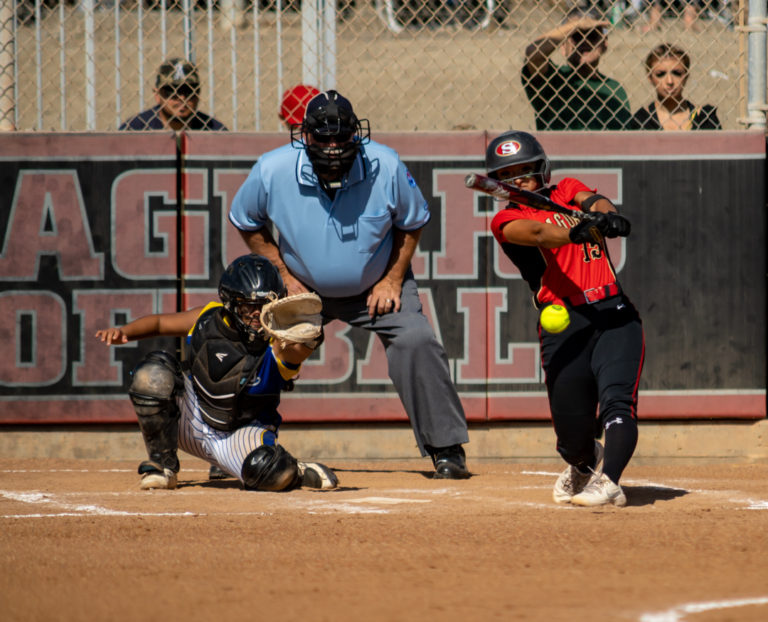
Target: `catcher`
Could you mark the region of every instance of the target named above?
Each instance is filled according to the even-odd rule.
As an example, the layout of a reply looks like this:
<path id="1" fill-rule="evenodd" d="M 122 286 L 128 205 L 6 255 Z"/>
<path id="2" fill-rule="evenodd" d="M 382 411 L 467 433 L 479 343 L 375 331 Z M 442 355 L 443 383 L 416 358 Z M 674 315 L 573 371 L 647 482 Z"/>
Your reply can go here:
<path id="1" fill-rule="evenodd" d="M 123 326 L 98 330 L 95 336 L 108 345 L 119 345 L 134 340 L 158 336 L 186 336 L 186 359 L 181 363 L 166 351 L 152 351 L 134 368 L 129 392 L 150 459 L 139 465 L 142 489 L 175 489 L 179 470 L 178 448 L 204 460 L 240 480 L 246 490 L 286 491 L 301 486 L 326 489 L 338 486 L 337 476 L 324 464 L 298 461 L 276 442 L 281 418 L 277 410 L 282 390 L 290 390 L 302 363 L 322 341 L 320 298 L 311 293 L 288 297 L 278 270 L 264 257 L 253 254 L 237 258 L 225 271 L 219 282 L 219 301 L 182 312 L 143 316 Z"/>

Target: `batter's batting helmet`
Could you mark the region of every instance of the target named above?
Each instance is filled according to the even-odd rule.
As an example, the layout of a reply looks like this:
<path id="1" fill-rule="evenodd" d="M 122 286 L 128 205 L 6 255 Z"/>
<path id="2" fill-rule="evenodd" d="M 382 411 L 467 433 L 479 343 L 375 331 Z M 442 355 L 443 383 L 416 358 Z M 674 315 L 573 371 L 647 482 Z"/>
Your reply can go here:
<path id="1" fill-rule="evenodd" d="M 266 258 L 256 254 L 249 254 L 237 258 L 227 267 L 221 277 L 219 285 L 219 296 L 225 308 L 231 315 L 238 329 L 244 337 L 251 341 L 260 335 L 260 331 L 253 328 L 243 319 L 238 311 L 239 306 L 245 304 L 257 305 L 266 303 L 271 300 L 285 296 L 287 291 L 277 268 Z"/>
<path id="2" fill-rule="evenodd" d="M 486 151 L 486 169 L 489 177 L 498 179 L 496 172 L 510 166 L 527 163 L 536 163 L 534 175 L 539 175 L 542 186 L 548 185 L 551 177 L 551 167 L 549 159 L 540 143 L 530 133 L 512 130 L 504 133 L 491 142 Z"/>

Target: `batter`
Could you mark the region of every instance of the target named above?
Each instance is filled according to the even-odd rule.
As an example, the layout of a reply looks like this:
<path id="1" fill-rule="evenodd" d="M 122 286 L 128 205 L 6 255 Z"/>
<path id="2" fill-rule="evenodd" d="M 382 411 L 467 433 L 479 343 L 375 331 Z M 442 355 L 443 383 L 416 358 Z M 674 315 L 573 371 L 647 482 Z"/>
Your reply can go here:
<path id="1" fill-rule="evenodd" d="M 507 256 L 515 263 L 534 293 L 534 304 L 539 310 L 550 304 L 565 305 L 571 320 L 566 329 L 554 335 L 538 327 L 551 414 L 557 439 L 557 450 L 568 465 L 554 485 L 554 501 L 585 506 L 612 505 L 625 506 L 626 497 L 618 482 L 634 451 L 638 439 L 637 416 L 638 386 L 644 359 L 644 338 L 640 316 L 620 285 L 603 238 L 629 235 L 630 222 L 618 214 L 612 202 L 578 180 L 569 177 L 550 187 L 551 168 L 549 159 L 538 141 L 527 132 L 509 131 L 492 141 L 486 152 L 487 176 L 510 183 L 522 189 L 542 193 L 561 205 L 590 213 L 590 218 L 583 220 L 511 203 L 492 219 L 491 230 Z M 605 449 L 597 439 L 605 433 Z"/>

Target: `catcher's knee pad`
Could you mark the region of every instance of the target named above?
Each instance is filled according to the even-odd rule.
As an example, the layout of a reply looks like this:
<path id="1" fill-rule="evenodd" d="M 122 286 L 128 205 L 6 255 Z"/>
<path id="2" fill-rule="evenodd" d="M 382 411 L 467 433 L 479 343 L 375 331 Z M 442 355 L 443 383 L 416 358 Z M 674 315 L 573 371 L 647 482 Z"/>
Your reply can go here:
<path id="1" fill-rule="evenodd" d="M 154 351 L 142 360 L 133 371 L 133 379 L 128 391 L 135 410 L 142 435 L 151 461 L 176 472 L 179 468 L 177 456 L 179 411 L 174 398 L 177 392 L 183 385 L 180 367 L 174 357 L 162 351 Z"/>
<path id="2" fill-rule="evenodd" d="M 155 414 L 172 402 L 177 392 L 184 385 L 179 364 L 175 358 L 163 351 L 153 351 L 144 358 L 134 369 L 132 373 L 132 381 L 128 391 L 130 397 L 138 416 Z"/>
<path id="3" fill-rule="evenodd" d="M 297 460 L 280 445 L 272 446 L 262 445 L 248 455 L 244 461 L 241 474 L 245 488 L 249 490 L 277 491 L 289 489 L 296 486 L 300 478 Z"/>

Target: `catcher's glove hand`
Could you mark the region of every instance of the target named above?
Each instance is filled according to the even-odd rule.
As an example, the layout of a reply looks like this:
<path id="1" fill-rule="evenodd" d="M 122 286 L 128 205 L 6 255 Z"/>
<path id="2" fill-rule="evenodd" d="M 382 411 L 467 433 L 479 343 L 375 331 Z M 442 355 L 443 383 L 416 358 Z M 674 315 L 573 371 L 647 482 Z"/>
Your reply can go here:
<path id="1" fill-rule="evenodd" d="M 263 330 L 268 336 L 284 341 L 304 344 L 314 349 L 319 343 L 322 332 L 322 303 L 320 297 L 313 293 L 302 293 L 281 298 L 265 304 L 262 309 L 260 319 Z"/>

